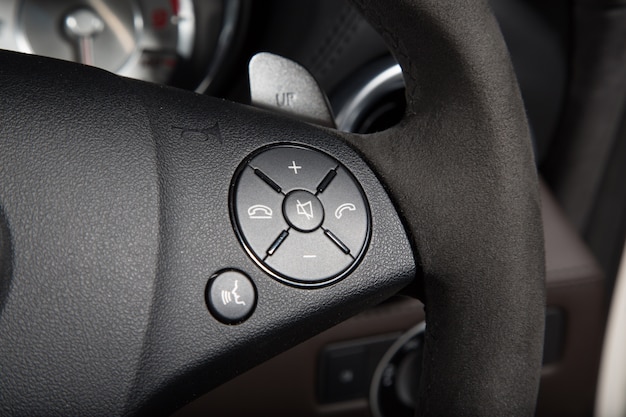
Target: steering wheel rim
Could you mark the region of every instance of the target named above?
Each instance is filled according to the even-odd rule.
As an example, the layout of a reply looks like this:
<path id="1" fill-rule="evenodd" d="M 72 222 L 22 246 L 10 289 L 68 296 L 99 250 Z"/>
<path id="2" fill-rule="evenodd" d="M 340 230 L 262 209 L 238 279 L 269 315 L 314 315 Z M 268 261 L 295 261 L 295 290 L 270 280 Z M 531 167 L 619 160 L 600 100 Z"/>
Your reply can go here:
<path id="1" fill-rule="evenodd" d="M 544 262 L 537 179 L 523 106 L 502 37 L 486 2 L 402 1 L 394 2 L 360 1 L 355 4 L 382 34 L 405 71 L 408 114 L 399 126 L 378 134 L 362 136 L 319 129 L 227 103 L 113 77 L 100 71 L 33 57 L 3 54 L 1 75 L 4 88 L 0 137 L 3 146 L 0 198 L 6 221 L 10 269 L 2 264 L 2 287 L 9 287 L 0 310 L 2 365 L 0 410 L 9 415 L 41 414 L 48 404 L 50 413 L 107 414 L 162 414 L 199 394 L 192 386 L 210 374 L 203 388 L 218 384 L 304 338 L 401 289 L 414 274 L 413 255 L 421 268 L 417 283 L 427 311 L 424 365 L 418 397 L 420 415 L 525 415 L 534 412 L 541 360 L 544 311 Z M 204 221 L 226 222 L 196 204 L 220 201 L 228 222 L 227 187 L 203 188 L 200 180 L 213 180 L 238 165 L 245 155 L 268 143 L 293 142 L 293 136 L 336 157 L 357 174 L 375 212 L 372 243 L 362 263 L 351 276 L 332 286 L 313 291 L 290 289 L 275 281 L 255 281 L 264 299 L 282 305 L 291 318 L 274 319 L 261 305 L 245 325 L 228 327 L 208 347 L 189 339 L 189 333 L 202 332 L 184 319 L 202 321 L 195 311 L 186 317 L 173 310 L 192 304 L 186 289 L 169 271 L 185 271 L 194 276 L 193 268 L 182 265 L 183 253 L 227 255 L 238 250 L 237 263 L 245 256 L 231 231 L 224 247 L 208 241 L 181 218 L 194 209 L 205 214 Z M 182 141 L 186 127 L 206 127 L 208 114 L 221 129 L 211 146 L 226 159 L 202 173 L 198 169 L 212 157 L 195 141 Z M 70 342 L 99 351 L 84 341 L 101 331 L 118 343 L 128 335 L 127 345 L 105 347 L 102 363 L 66 357 Z M 48 321 L 53 324 L 50 333 L 65 325 L 68 345 L 28 345 L 25 340 L 47 341 L 33 334 Z M 85 376 L 71 375 L 74 368 L 102 373 L 104 381 L 124 381 L 123 389 L 99 386 L 84 390 Z M 378 175 L 406 226 L 403 230 L 386 195 L 363 161 L 338 138 L 350 143 Z M 98 303 L 111 303 L 120 311 L 112 317 L 87 311 Z M 241 340 L 261 346 L 258 356 L 249 358 Z M 117 354 L 123 358 L 133 351 L 133 361 L 110 370 Z M 46 381 L 46 392 L 29 399 L 37 380 Z M 103 271 L 123 278 L 102 282 Z M 74 294 L 72 299 L 53 299 L 62 291 Z M 74 225 L 68 215 L 59 220 L 64 210 L 76 216 Z M 238 146 L 229 159 L 224 148 Z M 298 330 L 297 323 L 307 323 L 306 331 Z M 168 372 L 157 369 L 168 360 Z M 213 230 L 196 222 L 198 230 Z M 96 95 L 101 102 L 88 103 Z"/>
<path id="2" fill-rule="evenodd" d="M 376 2 L 355 1 L 361 11 L 383 36 L 403 68 L 407 89 L 407 115 L 399 126 L 368 138 L 348 138 L 366 157 L 383 177 L 407 223 L 423 274 L 424 298 L 427 321 L 424 359 L 417 407 L 419 415 L 528 415 L 534 413 L 534 402 L 538 388 L 544 328 L 544 267 L 543 238 L 534 158 L 522 102 L 506 46 L 487 2 L 402 1 L 383 5 Z M 412 166 L 406 159 L 410 153 L 417 175 L 405 176 L 395 168 Z M 460 235 L 451 226 L 460 224 L 467 229 Z M 518 324 L 511 327 L 504 323 L 509 320 Z M 468 261 L 468 249 L 474 253 Z"/>

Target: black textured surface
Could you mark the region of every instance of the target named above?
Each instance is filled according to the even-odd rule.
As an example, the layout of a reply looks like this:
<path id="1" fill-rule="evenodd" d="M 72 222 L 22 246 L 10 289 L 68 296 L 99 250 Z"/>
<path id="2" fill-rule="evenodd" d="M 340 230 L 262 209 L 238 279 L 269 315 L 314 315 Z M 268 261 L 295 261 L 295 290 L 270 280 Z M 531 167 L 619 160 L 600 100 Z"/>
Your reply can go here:
<path id="1" fill-rule="evenodd" d="M 544 254 L 537 181 L 528 129 L 517 85 L 499 28 L 486 3 L 481 1 L 400 0 L 392 2 L 356 1 L 366 16 L 381 32 L 403 67 L 407 86 L 408 114 L 400 126 L 380 134 L 348 138 L 367 158 L 387 186 L 406 222 L 423 272 L 422 295 L 426 305 L 427 323 L 425 354 L 418 403 L 418 415 L 495 416 L 533 414 L 539 382 L 544 322 Z"/>
<path id="2" fill-rule="evenodd" d="M 134 375 L 142 357 L 143 338 L 148 322 L 159 249 L 159 197 L 154 144 L 144 126 L 148 125 L 146 114 L 135 98 L 127 94 L 126 81 L 103 72 L 11 53 L 1 53 L 0 58 L 0 148 L 0 200 L 12 236 L 13 264 L 12 283 L 0 321 L 0 415 L 122 415 L 126 395 L 133 385 Z"/>
<path id="3" fill-rule="evenodd" d="M 2 313 L 3 307 L 9 292 L 12 273 L 12 260 L 11 256 L 12 252 L 11 238 L 8 226 L 1 206 L 0 207 L 0 316 Z"/>
<path id="4" fill-rule="evenodd" d="M 402 226 L 383 188 L 368 167 L 334 132 L 283 119 L 266 112 L 193 94 L 119 78 L 98 70 L 68 63 L 10 53 L 0 54 L 0 178 L 0 199 L 12 237 L 13 270 L 11 287 L 0 321 L 0 415 L 165 415 L 204 392 L 306 338 L 390 296 L 409 283 L 415 272 L 411 249 Z M 365 190 L 373 211 L 371 247 L 351 276 L 331 286 L 313 290 L 289 287 L 271 278 L 252 261 L 240 243 L 231 224 L 228 202 L 232 178 L 241 162 L 255 150 L 274 142 L 291 142 L 296 138 L 334 157 L 352 171 Z M 245 272 L 256 285 L 258 300 L 253 316 L 233 327 L 219 322 L 207 310 L 204 291 L 209 277 L 220 270 L 233 268 Z"/>

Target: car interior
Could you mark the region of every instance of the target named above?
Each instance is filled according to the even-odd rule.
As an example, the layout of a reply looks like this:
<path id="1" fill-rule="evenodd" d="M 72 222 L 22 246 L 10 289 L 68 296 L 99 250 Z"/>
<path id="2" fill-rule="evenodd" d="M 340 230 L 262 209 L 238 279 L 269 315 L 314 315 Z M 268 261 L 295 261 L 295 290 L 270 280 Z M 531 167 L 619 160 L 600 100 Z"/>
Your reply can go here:
<path id="1" fill-rule="evenodd" d="M 421 415 L 492 416 L 514 415 L 626 417 L 626 0 L 295 0 L 0 0 L 0 416 L 92 415 L 384 417 Z"/>

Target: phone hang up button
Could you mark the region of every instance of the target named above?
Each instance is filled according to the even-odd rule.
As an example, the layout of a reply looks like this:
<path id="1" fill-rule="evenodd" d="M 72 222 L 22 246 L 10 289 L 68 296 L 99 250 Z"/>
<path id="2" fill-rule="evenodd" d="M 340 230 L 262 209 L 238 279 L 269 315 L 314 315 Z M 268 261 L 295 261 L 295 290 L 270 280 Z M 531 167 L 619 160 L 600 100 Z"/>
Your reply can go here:
<path id="1" fill-rule="evenodd" d="M 241 232 L 250 249 L 254 252 L 259 259 L 263 259 L 266 251 L 278 234 L 289 228 L 282 214 L 283 194 L 274 189 L 251 168 L 247 166 L 242 173 L 239 179 L 235 200 L 235 217 Z"/>

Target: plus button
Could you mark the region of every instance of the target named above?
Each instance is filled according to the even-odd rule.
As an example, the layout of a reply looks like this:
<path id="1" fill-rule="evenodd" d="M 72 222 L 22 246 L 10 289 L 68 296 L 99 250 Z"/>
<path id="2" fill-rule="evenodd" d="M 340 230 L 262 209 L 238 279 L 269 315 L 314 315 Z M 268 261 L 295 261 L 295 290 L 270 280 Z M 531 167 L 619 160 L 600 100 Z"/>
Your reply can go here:
<path id="1" fill-rule="evenodd" d="M 296 165 L 295 161 L 292 161 L 292 165 L 290 166 L 288 166 L 288 168 L 293 170 L 296 175 L 298 174 L 298 170 L 303 168 L 300 166 Z"/>

